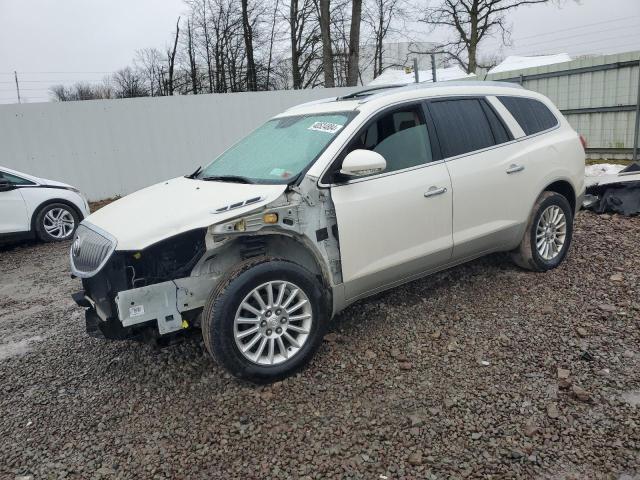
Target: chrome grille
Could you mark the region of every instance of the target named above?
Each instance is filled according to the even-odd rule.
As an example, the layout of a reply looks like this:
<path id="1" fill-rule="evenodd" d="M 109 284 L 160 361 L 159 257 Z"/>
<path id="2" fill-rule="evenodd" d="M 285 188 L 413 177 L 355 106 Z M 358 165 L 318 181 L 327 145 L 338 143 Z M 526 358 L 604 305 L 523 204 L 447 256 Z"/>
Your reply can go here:
<path id="1" fill-rule="evenodd" d="M 83 223 L 78 228 L 74 236 L 74 240 L 72 244 L 70 252 L 71 268 L 73 273 L 80 277 L 90 277 L 97 273 L 104 265 L 113 252 L 116 246 L 116 241 L 109 235 L 105 232 L 99 232 L 92 226 L 90 227 Z"/>

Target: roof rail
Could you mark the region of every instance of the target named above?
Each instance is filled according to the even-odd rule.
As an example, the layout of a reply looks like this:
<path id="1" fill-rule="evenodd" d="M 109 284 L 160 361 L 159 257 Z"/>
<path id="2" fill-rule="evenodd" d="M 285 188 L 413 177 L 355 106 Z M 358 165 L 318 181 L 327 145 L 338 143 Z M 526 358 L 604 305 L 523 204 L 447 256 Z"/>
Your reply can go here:
<path id="1" fill-rule="evenodd" d="M 468 81 L 462 80 L 460 81 L 447 81 L 437 82 L 425 81 L 417 83 L 413 83 L 404 85 L 392 85 L 386 87 L 393 88 L 401 87 L 403 91 L 409 90 L 424 89 L 443 87 L 470 87 L 477 86 L 510 88 L 523 89 L 521 85 L 513 83 L 498 81 Z M 359 103 L 364 103 L 376 98 L 378 98 L 396 93 L 398 93 L 398 89 L 391 91 L 383 91 L 377 92 L 373 91 L 369 94 L 365 94 Z M 382 90 L 382 86 L 376 89 L 378 90 Z"/>
<path id="2" fill-rule="evenodd" d="M 356 99 L 363 96 L 371 95 L 378 91 L 397 88 L 405 87 L 405 84 L 392 84 L 390 85 L 384 85 L 371 87 L 351 93 L 341 97 L 338 97 L 337 100 L 347 100 Z"/>

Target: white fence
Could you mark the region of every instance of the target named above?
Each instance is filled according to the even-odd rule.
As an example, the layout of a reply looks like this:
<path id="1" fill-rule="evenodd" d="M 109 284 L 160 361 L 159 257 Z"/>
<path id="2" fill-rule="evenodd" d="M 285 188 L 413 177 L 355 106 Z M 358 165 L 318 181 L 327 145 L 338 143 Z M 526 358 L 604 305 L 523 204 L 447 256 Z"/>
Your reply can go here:
<path id="1" fill-rule="evenodd" d="M 0 105 L 0 165 L 42 177 L 58 180 L 78 186 L 92 201 L 130 193 L 141 188 L 166 179 L 190 173 L 200 165 L 207 163 L 237 140 L 272 116 L 294 105 L 326 97 L 343 95 L 352 92 L 354 88 L 337 88 L 288 91 L 220 94 L 150 98 L 14 105 Z"/>

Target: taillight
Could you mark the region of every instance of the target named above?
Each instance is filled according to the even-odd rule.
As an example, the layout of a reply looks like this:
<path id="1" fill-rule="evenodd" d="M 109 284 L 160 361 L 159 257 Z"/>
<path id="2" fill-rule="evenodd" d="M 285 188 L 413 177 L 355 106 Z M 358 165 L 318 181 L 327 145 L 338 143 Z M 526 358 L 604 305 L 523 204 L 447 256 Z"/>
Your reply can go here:
<path id="1" fill-rule="evenodd" d="M 586 138 L 582 135 L 580 134 L 579 136 L 581 144 L 582 144 L 584 150 L 586 151 L 587 147 L 587 143 Z"/>

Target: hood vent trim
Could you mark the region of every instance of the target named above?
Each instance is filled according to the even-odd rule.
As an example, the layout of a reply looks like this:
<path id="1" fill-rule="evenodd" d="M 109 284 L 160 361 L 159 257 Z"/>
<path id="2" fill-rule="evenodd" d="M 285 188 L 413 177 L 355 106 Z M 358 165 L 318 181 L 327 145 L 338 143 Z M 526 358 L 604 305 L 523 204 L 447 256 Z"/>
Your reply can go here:
<path id="1" fill-rule="evenodd" d="M 211 213 L 217 214 L 222 213 L 239 208 L 249 205 L 257 203 L 263 200 L 265 197 L 255 197 L 244 201 L 231 204 L 217 209 Z"/>

